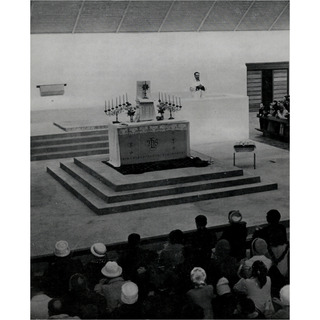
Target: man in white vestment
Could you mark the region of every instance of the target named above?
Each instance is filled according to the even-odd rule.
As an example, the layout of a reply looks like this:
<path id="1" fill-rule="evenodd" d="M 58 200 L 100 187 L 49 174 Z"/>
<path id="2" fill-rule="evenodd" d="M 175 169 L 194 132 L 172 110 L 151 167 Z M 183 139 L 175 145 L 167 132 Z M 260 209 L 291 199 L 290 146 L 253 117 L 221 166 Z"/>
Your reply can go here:
<path id="1" fill-rule="evenodd" d="M 199 72 L 195 72 L 194 75 L 195 81 L 191 84 L 190 89 L 191 92 L 193 97 L 200 98 L 202 97 L 205 91 L 205 88 L 203 84 L 200 80 L 200 74 Z"/>

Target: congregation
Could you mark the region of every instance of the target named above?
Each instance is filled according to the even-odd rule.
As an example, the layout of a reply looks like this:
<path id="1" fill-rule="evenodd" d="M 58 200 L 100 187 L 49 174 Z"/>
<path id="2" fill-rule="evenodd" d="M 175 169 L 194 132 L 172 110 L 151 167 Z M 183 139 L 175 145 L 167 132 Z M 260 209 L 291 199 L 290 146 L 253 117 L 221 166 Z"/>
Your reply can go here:
<path id="1" fill-rule="evenodd" d="M 56 243 L 54 250 L 54 259 L 40 276 L 31 276 L 31 319 L 289 319 L 289 242 L 285 226 L 281 224 L 281 213 L 273 208 L 266 213 L 267 226 L 255 229 L 248 248 L 248 236 L 247 227 L 239 210 L 231 210 L 228 215 L 229 224 L 220 235 L 210 232 L 207 227 L 207 218 L 203 214 L 195 217 L 196 230 L 190 239 L 185 237 L 185 233 L 177 229 L 169 233 L 167 243 L 159 250 L 149 250 L 142 247 L 140 235 L 136 233 L 129 234 L 125 250 L 118 253 L 110 253 L 102 242 L 91 245 L 90 259 L 84 263 L 81 259 L 74 257 L 67 241 L 61 240 Z"/>

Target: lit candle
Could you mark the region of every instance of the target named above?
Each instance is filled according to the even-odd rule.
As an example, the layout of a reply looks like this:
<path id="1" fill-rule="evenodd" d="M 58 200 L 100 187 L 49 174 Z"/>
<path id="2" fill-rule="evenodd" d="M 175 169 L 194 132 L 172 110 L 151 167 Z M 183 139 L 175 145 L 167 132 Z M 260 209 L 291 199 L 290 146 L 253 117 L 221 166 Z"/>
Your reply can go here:
<path id="1" fill-rule="evenodd" d="M 110 100 L 108 100 L 108 109 L 110 109 Z"/>
<path id="2" fill-rule="evenodd" d="M 121 95 L 119 95 L 119 106 L 121 106 Z"/>
<path id="3" fill-rule="evenodd" d="M 165 92 L 165 101 L 167 104 L 167 97 Z"/>
<path id="4" fill-rule="evenodd" d="M 179 104 L 181 107 L 181 98 L 179 96 Z"/>
<path id="5" fill-rule="evenodd" d="M 163 93 L 161 93 L 161 100 L 163 103 Z"/>
<path id="6" fill-rule="evenodd" d="M 125 104 L 125 96 L 123 94 L 123 104 Z"/>
<path id="7" fill-rule="evenodd" d="M 128 102 L 127 92 L 126 95 L 126 102 Z"/>
<path id="8" fill-rule="evenodd" d="M 160 97 L 160 91 L 159 94 L 159 102 L 161 100 Z"/>
<path id="9" fill-rule="evenodd" d="M 112 109 L 114 107 L 113 102 L 113 98 L 112 101 Z"/>
<path id="10" fill-rule="evenodd" d="M 170 100 L 170 95 L 168 95 L 169 103 L 169 105 L 171 101 Z"/>
<path id="11" fill-rule="evenodd" d="M 116 108 L 118 104 L 117 96 L 116 99 Z"/>
<path id="12" fill-rule="evenodd" d="M 173 102 L 173 106 L 175 106 L 174 99 L 174 95 L 172 98 Z"/>
<path id="13" fill-rule="evenodd" d="M 106 101 L 105 99 L 105 101 L 105 112 L 107 108 Z"/>

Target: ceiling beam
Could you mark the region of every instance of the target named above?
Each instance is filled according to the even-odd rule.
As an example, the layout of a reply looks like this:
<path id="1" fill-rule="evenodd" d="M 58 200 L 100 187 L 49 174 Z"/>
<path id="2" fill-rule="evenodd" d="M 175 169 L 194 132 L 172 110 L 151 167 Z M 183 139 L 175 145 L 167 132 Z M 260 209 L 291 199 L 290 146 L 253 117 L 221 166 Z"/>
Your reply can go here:
<path id="1" fill-rule="evenodd" d="M 85 0 L 83 0 L 81 6 L 80 6 L 78 14 L 73 28 L 72 33 L 73 34 L 74 34 L 79 20 L 81 13 L 85 3 Z"/>
<path id="2" fill-rule="evenodd" d="M 167 19 L 167 18 L 169 15 L 174 4 L 176 0 L 172 1 L 172 2 L 162 22 L 157 32 L 161 32 L 161 30 L 163 26 Z"/>
<path id="3" fill-rule="evenodd" d="M 201 22 L 197 30 L 197 32 L 199 32 L 206 20 L 210 14 L 215 5 L 217 1 L 214 1 L 209 9 L 207 13 Z"/>
<path id="4" fill-rule="evenodd" d="M 238 28 L 247 14 L 250 10 L 253 5 L 256 1 L 254 0 L 250 5 L 242 17 L 237 25 L 234 29 L 233 31 L 237 31 Z"/>
<path id="5" fill-rule="evenodd" d="M 273 23 L 272 24 L 268 30 L 269 31 L 270 31 L 280 18 L 289 5 L 289 1 L 284 8 L 280 13 Z"/>
<path id="6" fill-rule="evenodd" d="M 129 1 L 126 8 L 124 12 L 117 28 L 116 33 L 117 33 L 119 32 L 123 22 L 128 10 L 131 3 L 131 1 Z"/>

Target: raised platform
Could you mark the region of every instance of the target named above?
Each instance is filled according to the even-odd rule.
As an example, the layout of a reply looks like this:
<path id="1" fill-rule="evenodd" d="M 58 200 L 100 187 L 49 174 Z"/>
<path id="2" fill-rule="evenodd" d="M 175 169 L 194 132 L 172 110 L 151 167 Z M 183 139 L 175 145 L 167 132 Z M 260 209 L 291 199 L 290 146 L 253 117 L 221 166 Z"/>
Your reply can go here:
<path id="1" fill-rule="evenodd" d="M 236 167 L 225 167 L 217 161 L 207 167 L 198 168 L 194 167 L 157 171 L 134 175 L 124 175 L 103 163 L 108 158 L 104 156 L 92 156 L 70 159 L 47 167 L 47 172 L 51 175 L 78 198 L 99 215 L 172 205 L 197 201 L 220 198 L 273 190 L 277 189 L 277 183 L 271 183 L 261 182 L 260 176 L 244 176 L 243 170 Z M 197 152 L 193 156 L 200 156 Z M 202 159 L 207 157 L 203 155 Z"/>
<path id="2" fill-rule="evenodd" d="M 108 129 L 108 125 L 104 123 L 106 122 L 101 123 L 97 123 L 93 124 L 92 121 L 81 121 L 77 120 L 79 121 L 65 121 L 53 122 L 54 125 L 63 130 L 67 132 L 78 131 L 87 130 L 91 130 Z"/>

